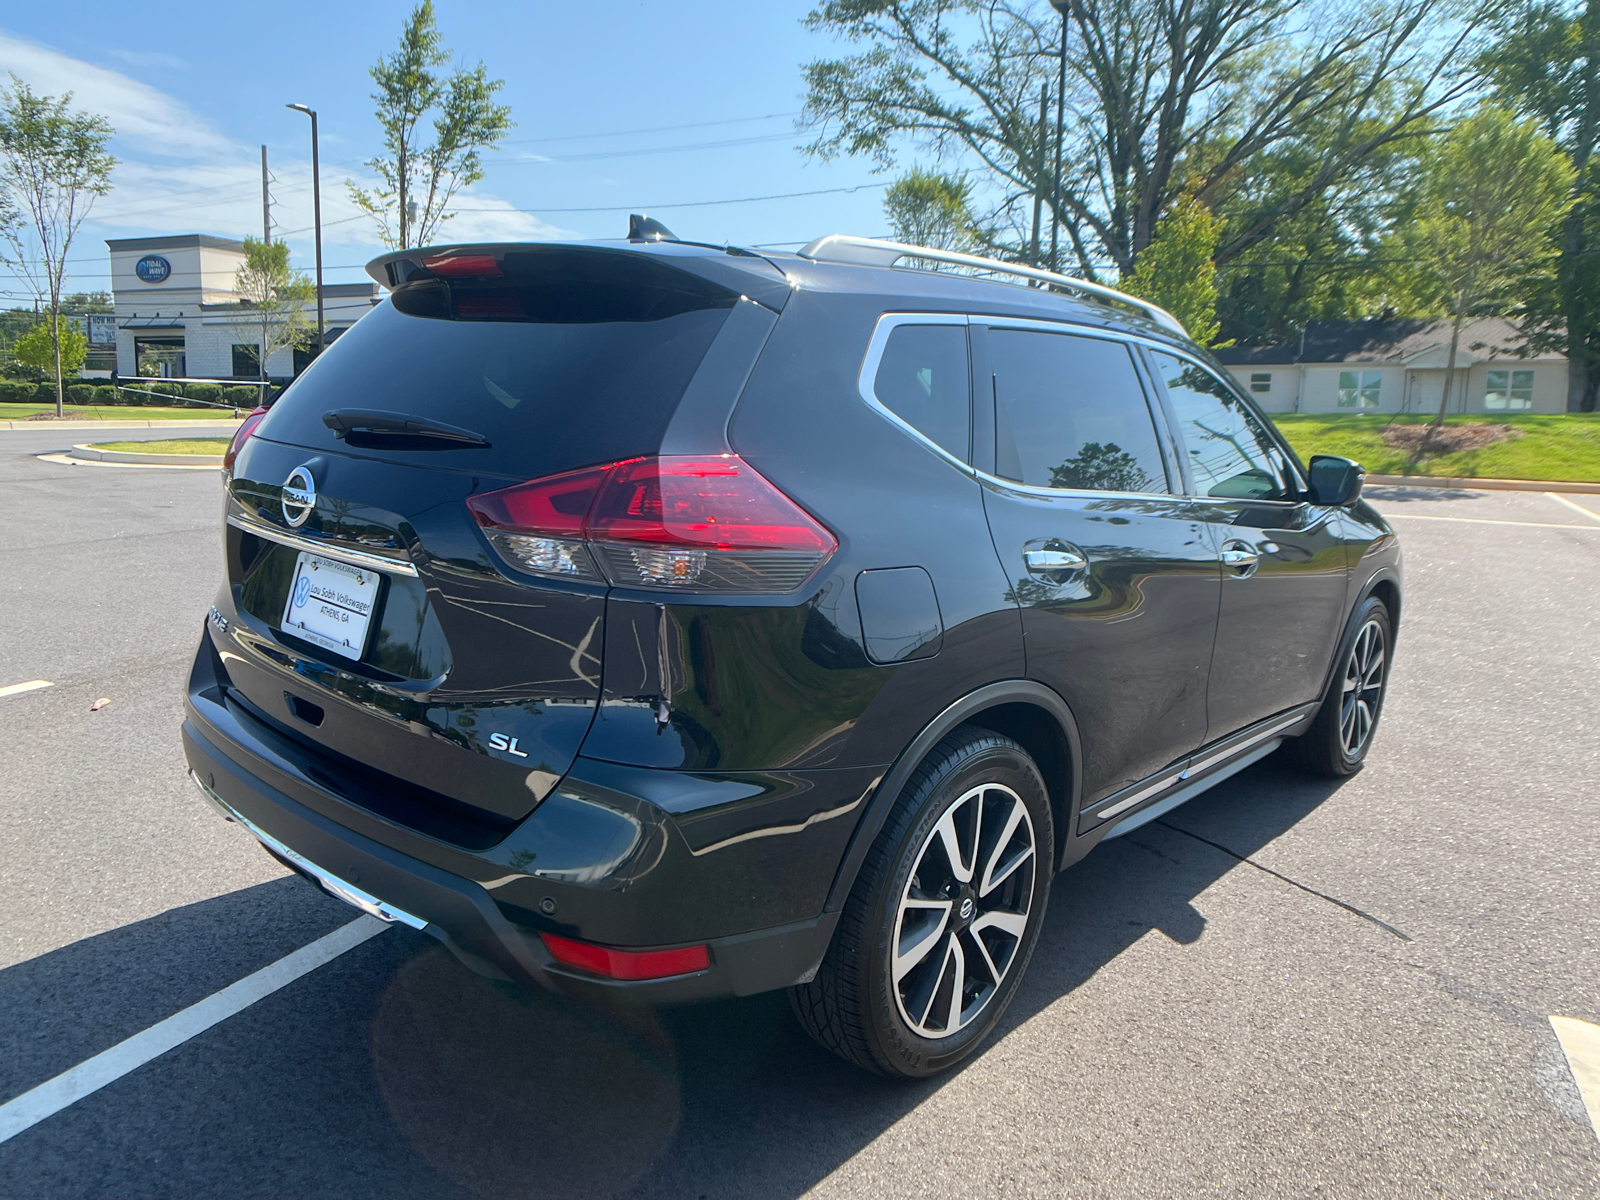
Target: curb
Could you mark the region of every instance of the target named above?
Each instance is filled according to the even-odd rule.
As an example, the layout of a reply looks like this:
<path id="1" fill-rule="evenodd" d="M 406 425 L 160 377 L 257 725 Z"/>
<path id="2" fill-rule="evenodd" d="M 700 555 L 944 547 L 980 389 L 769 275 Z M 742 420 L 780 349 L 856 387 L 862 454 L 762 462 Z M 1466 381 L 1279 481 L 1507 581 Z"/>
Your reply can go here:
<path id="1" fill-rule="evenodd" d="M 148 453 L 105 450 L 88 444 L 77 444 L 72 447 L 71 457 L 83 460 L 130 464 L 203 467 L 222 467 L 224 455 L 178 454 Z"/>
<path id="2" fill-rule="evenodd" d="M 132 429 L 155 428 L 159 429 L 182 428 L 198 428 L 224 430 L 233 430 L 239 427 L 240 422 L 230 418 L 222 420 L 214 419 L 128 420 L 38 422 L 25 420 L 10 420 L 0 421 L 0 430 L 35 431 L 33 432 Z"/>
<path id="3" fill-rule="evenodd" d="M 1422 476 L 1395 476 L 1370 474 L 1365 477 L 1365 484 L 1377 486 L 1409 486 L 1452 489 L 1528 491 L 1600 495 L 1600 483 L 1482 478 L 1461 478 Z"/>

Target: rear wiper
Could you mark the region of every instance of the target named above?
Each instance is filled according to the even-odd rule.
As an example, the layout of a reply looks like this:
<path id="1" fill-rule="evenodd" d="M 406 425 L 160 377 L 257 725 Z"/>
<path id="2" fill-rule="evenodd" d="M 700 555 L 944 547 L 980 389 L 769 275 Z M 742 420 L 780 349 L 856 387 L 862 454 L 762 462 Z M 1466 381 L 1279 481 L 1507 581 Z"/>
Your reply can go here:
<path id="1" fill-rule="evenodd" d="M 322 421 L 339 438 L 354 446 L 380 446 L 398 449 L 490 448 L 491 443 L 479 434 L 462 428 L 391 412 L 361 409 L 340 409 L 323 413 Z"/>

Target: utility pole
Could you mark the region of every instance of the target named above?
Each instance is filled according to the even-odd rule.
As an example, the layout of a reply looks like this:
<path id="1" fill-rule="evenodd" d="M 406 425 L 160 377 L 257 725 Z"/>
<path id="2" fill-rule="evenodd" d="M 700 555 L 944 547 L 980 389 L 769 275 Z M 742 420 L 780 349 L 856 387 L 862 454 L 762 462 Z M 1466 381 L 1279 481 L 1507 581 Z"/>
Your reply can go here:
<path id="1" fill-rule="evenodd" d="M 1058 243 L 1062 174 L 1062 147 L 1064 131 L 1064 98 L 1067 51 L 1068 24 L 1071 8 L 1071 0 L 1050 0 L 1051 4 L 1060 14 L 1062 23 L 1059 62 L 1057 116 L 1054 171 L 1053 205 L 1050 247 L 1050 270 L 1059 271 Z"/>
<path id="2" fill-rule="evenodd" d="M 1032 226 L 1030 245 L 1029 265 L 1036 268 L 1040 265 L 1041 221 L 1048 122 L 1048 83 L 1042 83 L 1037 131 Z"/>
<path id="3" fill-rule="evenodd" d="M 311 122 L 312 162 L 313 172 L 314 235 L 317 307 L 317 330 L 316 351 L 319 356 L 325 347 L 324 298 L 320 202 L 320 177 L 318 153 L 318 128 L 317 113 L 304 104 L 288 104 L 288 108 L 308 115 Z"/>
<path id="4" fill-rule="evenodd" d="M 262 197 L 263 241 L 265 245 L 271 246 L 271 228 L 269 190 L 268 159 L 267 145 L 261 145 L 261 181 Z"/>

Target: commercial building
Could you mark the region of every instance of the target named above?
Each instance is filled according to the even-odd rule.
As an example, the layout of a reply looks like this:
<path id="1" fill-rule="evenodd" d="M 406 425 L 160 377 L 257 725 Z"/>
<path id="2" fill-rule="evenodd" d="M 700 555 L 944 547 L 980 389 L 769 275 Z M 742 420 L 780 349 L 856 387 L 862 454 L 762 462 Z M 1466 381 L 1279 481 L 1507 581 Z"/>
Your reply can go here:
<path id="1" fill-rule="evenodd" d="M 1223 348 L 1214 353 L 1267 412 L 1286 413 L 1437 412 L 1443 392 L 1451 337 L 1450 320 L 1391 319 L 1380 320 L 1308 322 L 1302 341 L 1284 346 Z M 1568 360 L 1557 351 L 1531 351 L 1521 330 L 1503 318 L 1483 318 L 1462 323 L 1448 413 L 1563 413 L 1567 402 Z"/>
<path id="2" fill-rule="evenodd" d="M 113 284 L 114 322 L 91 321 L 91 335 L 104 338 L 114 333 L 116 373 L 124 377 L 147 375 L 217 379 L 258 378 L 259 325 L 252 331 L 252 310 L 236 288 L 236 274 L 246 259 L 242 242 L 201 234 L 108 240 Z M 325 337 L 330 343 L 381 299 L 377 283 L 325 285 L 324 289 Z M 267 374 L 275 378 L 297 374 L 310 359 L 305 351 L 282 349 L 267 358 Z M 315 303 L 307 308 L 314 324 Z"/>

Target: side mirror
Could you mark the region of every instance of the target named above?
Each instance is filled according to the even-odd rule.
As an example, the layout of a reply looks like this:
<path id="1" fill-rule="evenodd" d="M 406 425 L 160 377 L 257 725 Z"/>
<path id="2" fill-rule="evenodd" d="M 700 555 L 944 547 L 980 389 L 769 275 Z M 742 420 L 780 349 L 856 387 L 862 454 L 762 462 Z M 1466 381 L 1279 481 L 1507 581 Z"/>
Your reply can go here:
<path id="1" fill-rule="evenodd" d="M 1311 498 L 1315 504 L 1333 506 L 1348 506 L 1359 500 L 1365 476 L 1363 465 L 1347 458 L 1329 455 L 1315 455 L 1310 459 L 1309 467 Z"/>

